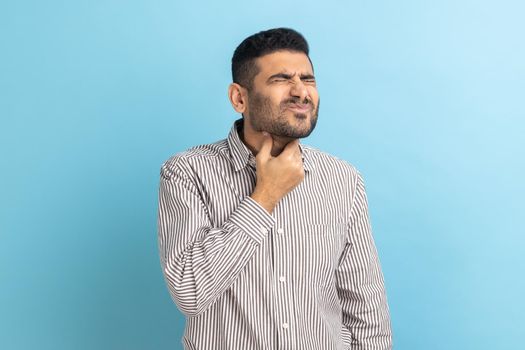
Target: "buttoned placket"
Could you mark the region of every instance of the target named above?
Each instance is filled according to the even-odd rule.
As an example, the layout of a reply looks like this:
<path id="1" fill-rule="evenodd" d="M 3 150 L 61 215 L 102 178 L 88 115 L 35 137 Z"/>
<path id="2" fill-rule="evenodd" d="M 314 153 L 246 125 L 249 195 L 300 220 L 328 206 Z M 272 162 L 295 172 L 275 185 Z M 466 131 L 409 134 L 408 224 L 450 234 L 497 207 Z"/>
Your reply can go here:
<path id="1" fill-rule="evenodd" d="M 292 349 L 296 347 L 294 316 L 294 309 L 292 293 L 293 293 L 293 286 L 290 282 L 288 271 L 290 271 L 289 262 L 289 257 L 284 248 L 288 244 L 284 244 L 291 239 L 286 231 L 284 227 L 286 216 L 281 210 L 286 206 L 284 202 L 287 198 L 283 198 L 279 204 L 275 207 L 273 214 L 276 220 L 275 228 L 272 232 L 272 249 L 274 252 L 274 269 L 273 278 L 277 299 L 277 313 L 276 317 L 279 345 L 279 349 Z"/>

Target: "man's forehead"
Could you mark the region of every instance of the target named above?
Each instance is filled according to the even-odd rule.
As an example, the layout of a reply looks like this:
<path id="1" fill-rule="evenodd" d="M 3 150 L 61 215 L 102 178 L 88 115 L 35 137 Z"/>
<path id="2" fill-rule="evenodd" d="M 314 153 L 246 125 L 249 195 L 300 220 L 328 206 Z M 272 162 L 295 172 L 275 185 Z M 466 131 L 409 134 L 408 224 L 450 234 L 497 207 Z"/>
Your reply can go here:
<path id="1" fill-rule="evenodd" d="M 301 52 L 283 51 L 278 51 L 259 57 L 257 60 L 260 72 L 264 75 L 269 75 L 277 73 L 296 74 L 302 75 L 303 74 L 312 74 L 312 67 L 307 55 Z"/>

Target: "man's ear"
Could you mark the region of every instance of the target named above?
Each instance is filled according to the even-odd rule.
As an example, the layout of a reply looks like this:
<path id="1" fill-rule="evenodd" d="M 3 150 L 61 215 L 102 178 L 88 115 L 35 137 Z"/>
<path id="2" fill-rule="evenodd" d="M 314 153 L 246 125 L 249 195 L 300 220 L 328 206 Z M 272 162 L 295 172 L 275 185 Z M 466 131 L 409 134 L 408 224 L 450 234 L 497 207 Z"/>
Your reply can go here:
<path id="1" fill-rule="evenodd" d="M 245 112 L 247 108 L 247 98 L 246 89 L 240 85 L 236 83 L 230 83 L 228 90 L 228 96 L 231 103 L 236 112 L 241 113 Z"/>

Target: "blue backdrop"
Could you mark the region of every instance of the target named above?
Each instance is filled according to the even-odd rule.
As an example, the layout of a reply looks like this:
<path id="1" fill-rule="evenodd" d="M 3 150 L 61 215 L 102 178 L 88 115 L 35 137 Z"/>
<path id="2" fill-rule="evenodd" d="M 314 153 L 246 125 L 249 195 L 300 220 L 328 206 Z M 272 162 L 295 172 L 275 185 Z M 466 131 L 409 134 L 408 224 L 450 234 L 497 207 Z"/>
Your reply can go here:
<path id="1" fill-rule="evenodd" d="M 159 169 L 164 159 L 193 145 L 224 139 L 237 116 L 227 100 L 231 54 L 243 38 L 260 30 L 284 25 L 298 30 L 309 40 L 322 103 L 317 130 L 304 142 L 351 162 L 363 173 L 367 187 L 372 224 L 383 267 L 391 311 L 396 349 L 523 349 L 525 270 L 524 208 L 525 56 L 524 2 L 516 1 L 288 1 L 206 1 L 42 1 L 20 0 L 0 3 L 0 349 L 180 349 L 184 319 L 170 298 L 161 273 L 157 249 L 156 218 Z"/>

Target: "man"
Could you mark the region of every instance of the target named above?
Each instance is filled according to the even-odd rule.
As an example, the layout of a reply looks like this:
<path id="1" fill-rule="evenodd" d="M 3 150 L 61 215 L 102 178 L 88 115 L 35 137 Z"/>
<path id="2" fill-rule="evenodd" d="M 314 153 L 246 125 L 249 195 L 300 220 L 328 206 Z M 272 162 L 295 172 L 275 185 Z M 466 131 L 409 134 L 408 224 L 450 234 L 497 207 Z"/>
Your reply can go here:
<path id="1" fill-rule="evenodd" d="M 318 118 L 319 98 L 307 43 L 299 32 L 284 27 L 257 33 L 245 39 L 235 50 L 232 61 L 233 82 L 229 87 L 229 98 L 234 109 L 244 117 L 235 122 L 227 138 L 212 144 L 197 146 L 173 156 L 161 167 L 158 226 L 161 264 L 172 298 L 188 320 L 182 341 L 185 349 L 390 349 L 392 345 L 389 313 L 381 269 L 370 227 L 364 183 L 360 174 L 351 164 L 298 142 L 314 130 Z"/>

